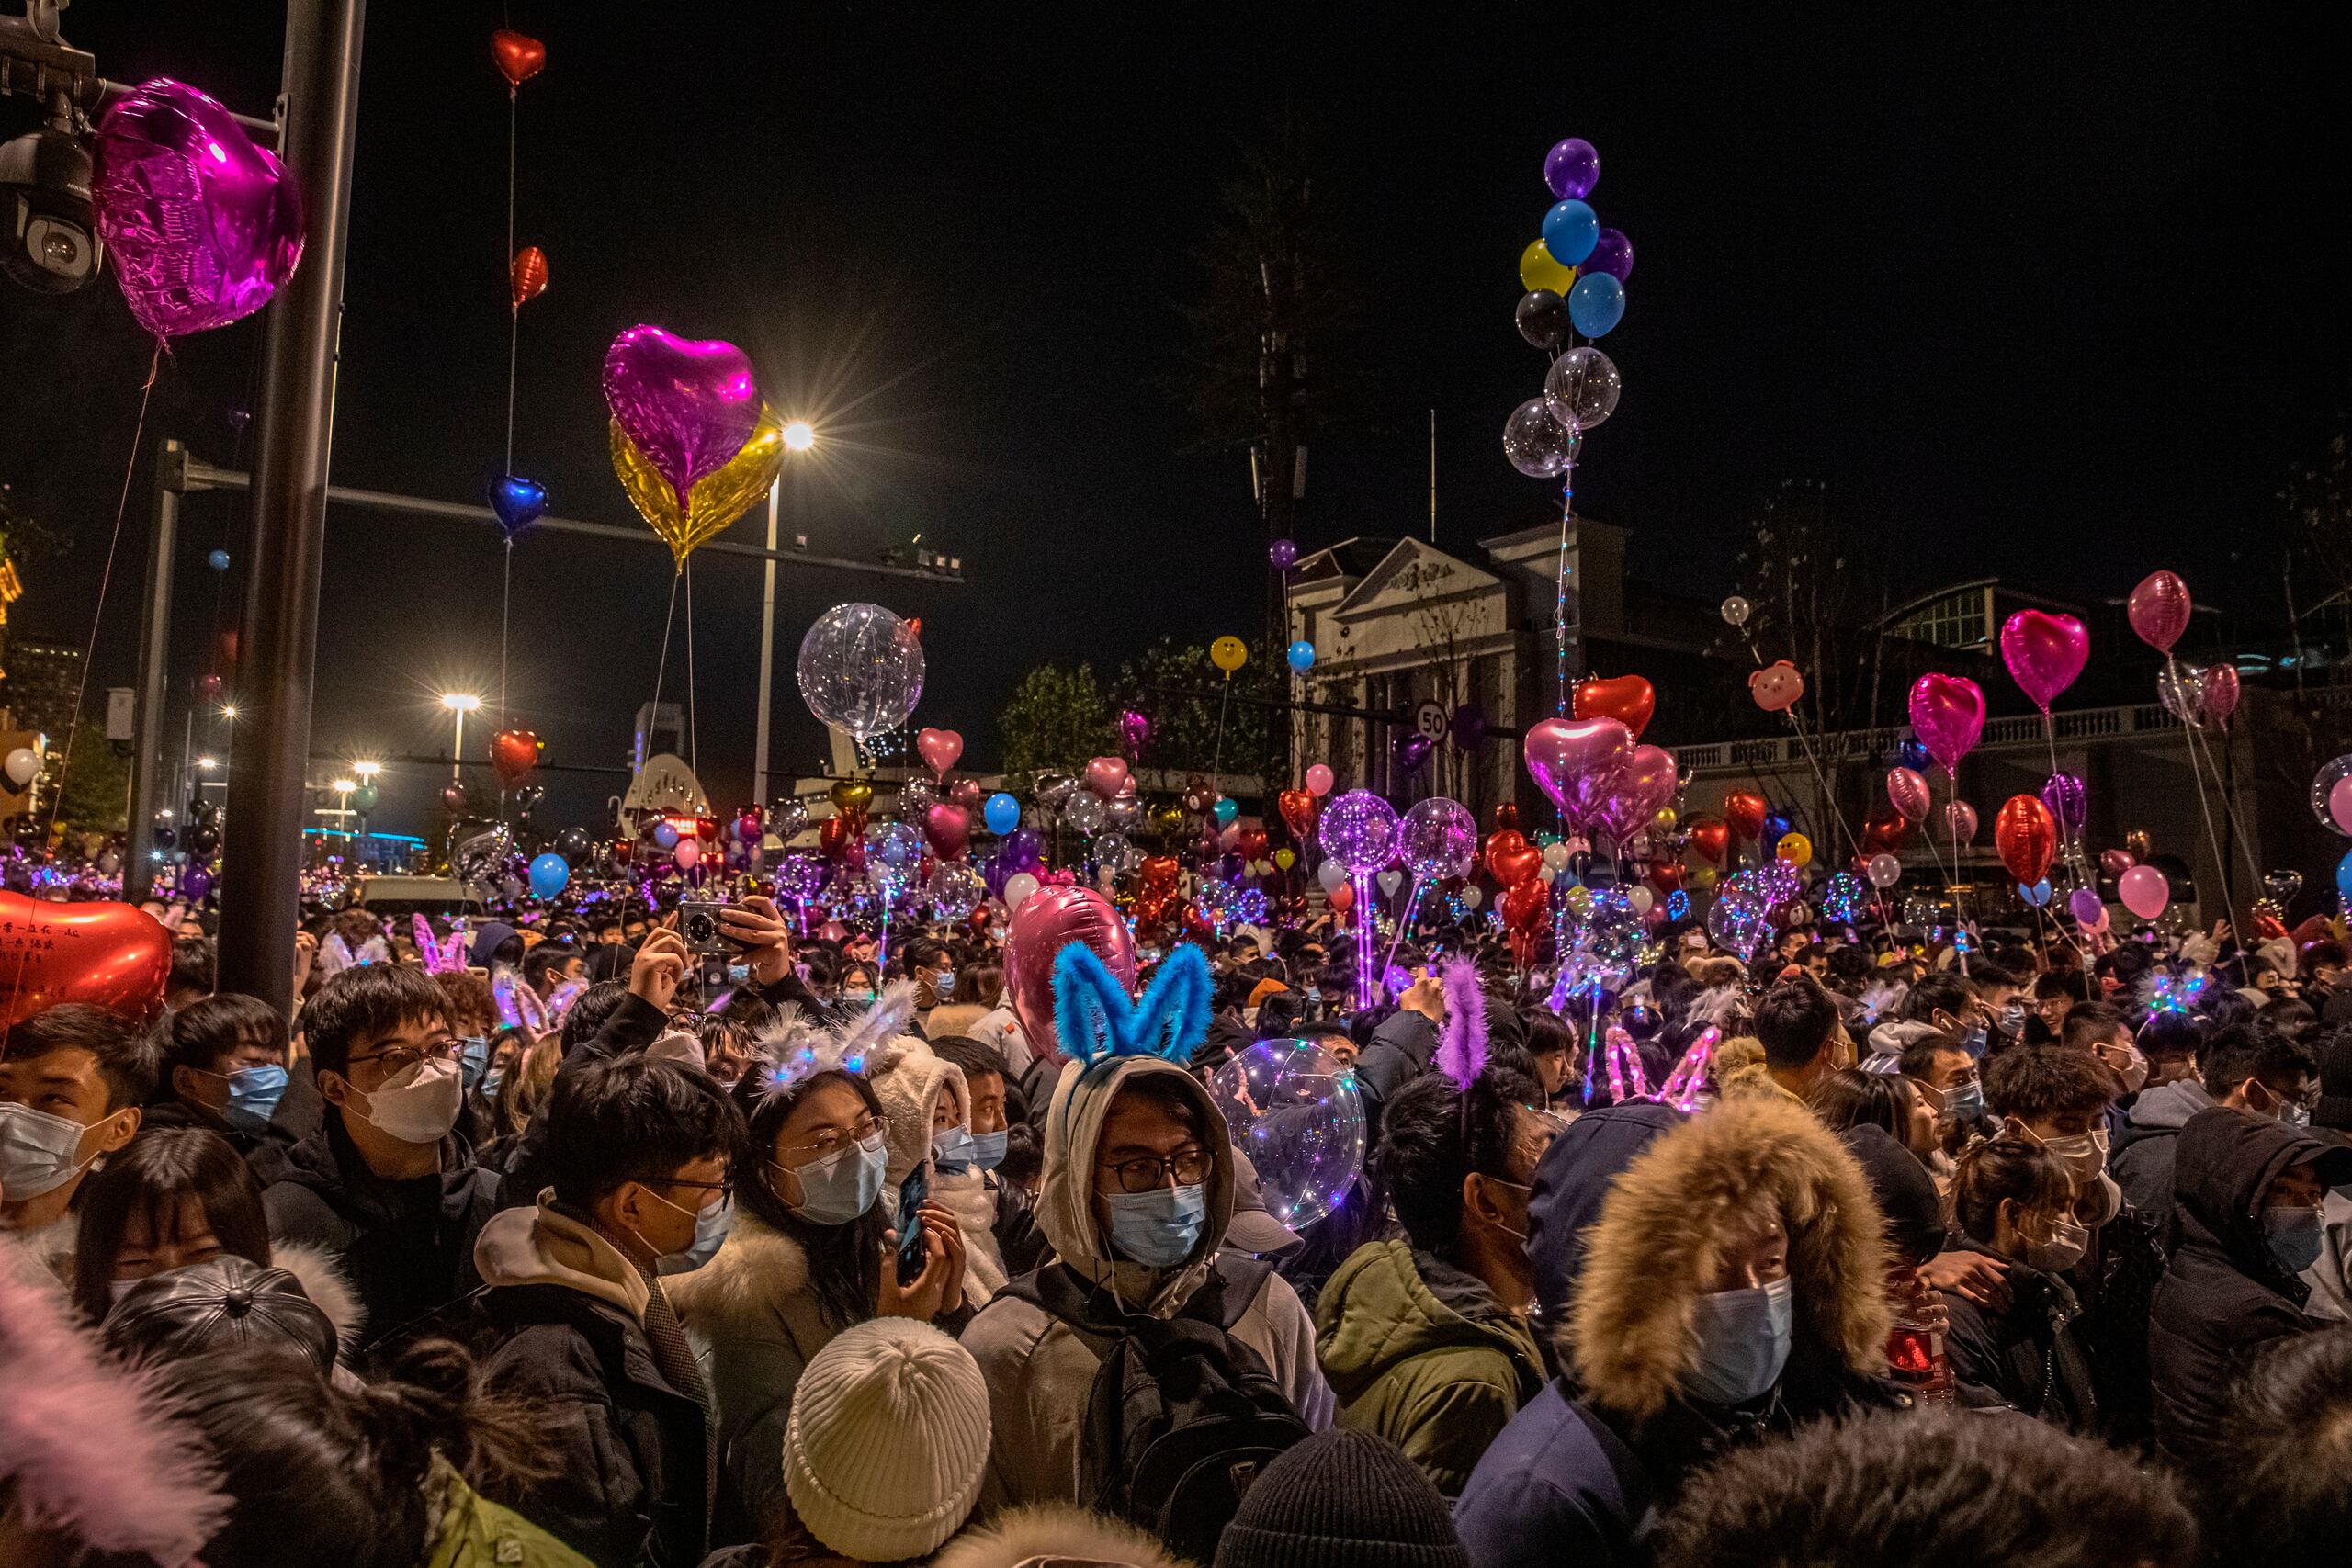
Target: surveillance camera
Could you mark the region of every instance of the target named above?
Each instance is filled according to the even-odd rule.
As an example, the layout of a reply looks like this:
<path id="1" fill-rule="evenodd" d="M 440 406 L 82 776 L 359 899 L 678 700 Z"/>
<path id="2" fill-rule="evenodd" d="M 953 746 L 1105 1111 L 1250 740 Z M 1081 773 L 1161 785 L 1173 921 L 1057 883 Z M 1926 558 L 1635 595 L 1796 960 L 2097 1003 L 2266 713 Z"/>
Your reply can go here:
<path id="1" fill-rule="evenodd" d="M 24 287 L 44 293 L 62 294 L 78 289 L 95 277 L 103 258 L 103 246 L 96 232 L 91 200 L 92 164 L 86 151 L 71 132 L 54 122 L 0 146 L 0 269 Z"/>

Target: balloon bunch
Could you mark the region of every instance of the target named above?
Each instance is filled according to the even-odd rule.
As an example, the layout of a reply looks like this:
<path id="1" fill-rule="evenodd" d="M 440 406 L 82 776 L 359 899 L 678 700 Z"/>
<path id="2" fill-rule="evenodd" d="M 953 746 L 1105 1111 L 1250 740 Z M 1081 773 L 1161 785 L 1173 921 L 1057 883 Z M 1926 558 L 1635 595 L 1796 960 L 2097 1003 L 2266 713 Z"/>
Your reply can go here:
<path id="1" fill-rule="evenodd" d="M 670 548 L 681 575 L 694 548 L 729 525 L 771 487 L 785 452 L 783 423 L 763 400 L 749 357 L 729 342 L 683 339 L 658 325 L 636 325 L 619 333 L 607 350 L 601 382 L 609 412 L 608 441 L 615 470 L 637 512 Z"/>

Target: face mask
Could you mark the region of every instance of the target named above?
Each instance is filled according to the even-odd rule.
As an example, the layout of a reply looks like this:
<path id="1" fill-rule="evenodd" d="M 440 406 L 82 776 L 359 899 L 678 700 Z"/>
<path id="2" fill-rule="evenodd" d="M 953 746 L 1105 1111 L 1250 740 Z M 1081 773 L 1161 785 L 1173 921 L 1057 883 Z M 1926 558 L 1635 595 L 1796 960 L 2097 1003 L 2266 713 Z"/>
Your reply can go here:
<path id="1" fill-rule="evenodd" d="M 2127 1066 L 2122 1074 L 2126 1092 L 2135 1094 L 2144 1086 L 2150 1075 L 2150 1063 L 2135 1044 L 2128 1047 Z"/>
<path id="2" fill-rule="evenodd" d="M 875 993 L 871 987 L 846 987 L 841 993 L 842 1001 L 858 1004 L 869 1004 L 875 999 Z"/>
<path id="3" fill-rule="evenodd" d="M 1973 1059 L 1981 1060 L 1986 1053 L 1988 1032 L 1983 1024 L 1973 1024 L 1961 1036 L 1962 1048 Z"/>
<path id="4" fill-rule="evenodd" d="M 2322 1211 L 2315 1208 L 2267 1208 L 2262 1217 L 2267 1245 L 2273 1258 L 2287 1273 L 2299 1276 L 2318 1261 L 2323 1247 Z"/>
<path id="5" fill-rule="evenodd" d="M 352 1090 L 352 1097 L 365 1103 L 366 1111 L 356 1110 L 346 1101 L 345 1111 L 400 1142 L 421 1145 L 436 1144 L 450 1133 L 461 1108 L 464 1091 L 458 1064 L 447 1058 L 425 1058 L 398 1074 L 371 1094 Z"/>
<path id="6" fill-rule="evenodd" d="M 2104 1171 L 2109 1149 L 2109 1135 L 2103 1127 L 2082 1134 L 2039 1140 L 2046 1150 L 2059 1160 L 2078 1180 L 2087 1181 Z"/>
<path id="7" fill-rule="evenodd" d="M 2043 1241 L 2024 1240 L 2024 1260 L 2029 1266 L 2045 1272 L 2061 1272 L 2075 1264 L 2087 1249 L 2090 1230 L 2070 1219 L 2061 1218 L 2053 1223 L 2051 1237 Z"/>
<path id="8" fill-rule="evenodd" d="M 1002 1162 L 1008 1148 L 1009 1130 L 1000 1130 L 992 1133 L 970 1134 L 971 1163 L 982 1171 L 993 1169 Z"/>
<path id="9" fill-rule="evenodd" d="M 885 1143 L 878 1131 L 869 1138 L 795 1171 L 803 1195 L 801 1203 L 791 1206 L 794 1214 L 815 1224 L 836 1225 L 858 1218 L 871 1208 L 881 1191 L 887 1163 Z"/>
<path id="10" fill-rule="evenodd" d="M 749 964 L 729 964 L 727 972 L 729 984 L 739 986 L 747 982 L 752 977 Z"/>
<path id="11" fill-rule="evenodd" d="M 497 1096 L 503 1082 L 505 1069 L 502 1066 L 493 1066 L 486 1071 L 481 1080 L 481 1089 L 485 1097 L 493 1099 Z"/>
<path id="12" fill-rule="evenodd" d="M 158 1275 L 153 1275 L 136 1279 L 119 1279 L 109 1281 L 109 1295 L 113 1303 L 119 1303 L 127 1294 Z"/>
<path id="13" fill-rule="evenodd" d="M 2005 1035 L 2015 1038 L 2021 1034 L 2024 1027 L 2026 1009 L 2021 1001 L 2013 1000 L 2003 1009 L 1998 1019 L 1998 1027 Z"/>
<path id="14" fill-rule="evenodd" d="M 2298 1127 L 2308 1127 L 2312 1120 L 2311 1108 L 2299 1104 L 2290 1104 L 2287 1108 L 2282 1120 L 2287 1124 Z"/>
<path id="15" fill-rule="evenodd" d="M 223 1118 L 232 1128 L 248 1133 L 259 1133 L 268 1126 L 288 1080 L 285 1067 L 267 1064 L 238 1070 L 226 1076 L 228 1100 L 222 1111 Z"/>
<path id="16" fill-rule="evenodd" d="M 74 1179 L 90 1160 L 75 1158 L 86 1129 L 79 1122 L 45 1113 L 17 1102 L 0 1103 L 0 1190 L 10 1200 L 35 1198 L 54 1190 Z"/>
<path id="17" fill-rule="evenodd" d="M 481 1035 L 462 1039 L 459 1059 L 463 1089 L 469 1092 L 482 1081 L 492 1058 L 488 1040 Z"/>
<path id="18" fill-rule="evenodd" d="M 1686 1393 L 1698 1401 L 1718 1404 L 1740 1404 L 1762 1395 L 1778 1382 L 1792 1342 L 1792 1283 L 1785 1278 L 1763 1286 L 1713 1293 L 1702 1298 L 1696 1327 L 1700 1341 L 1699 1360 L 1685 1375 Z"/>
<path id="19" fill-rule="evenodd" d="M 1199 1184 L 1184 1187 L 1163 1187 L 1141 1193 L 1120 1192 L 1104 1195 L 1110 1213 L 1111 1239 L 1122 1255 L 1148 1267 L 1165 1269 L 1181 1265 L 1192 1256 L 1204 1229 L 1206 1209 L 1204 1187 Z"/>
<path id="20" fill-rule="evenodd" d="M 1956 1122 L 1963 1123 L 1981 1119 L 1986 1111 L 1981 1084 L 1972 1081 L 1946 1090 L 1942 1104 L 1943 1114 Z"/>
<path id="21" fill-rule="evenodd" d="M 943 998 L 949 997 L 953 990 L 956 979 L 956 973 L 952 968 L 937 972 L 933 981 L 933 987 L 936 994 Z"/>
<path id="22" fill-rule="evenodd" d="M 695 1235 L 689 1246 L 683 1251 L 657 1255 L 664 1262 L 683 1261 L 682 1265 L 673 1271 L 691 1271 L 707 1264 L 720 1247 L 730 1227 L 733 1212 L 732 1199 L 729 1197 L 695 1213 Z M 685 1209 L 648 1187 L 642 1189 L 660 1201 L 680 1213 Z"/>
<path id="23" fill-rule="evenodd" d="M 956 1126 L 934 1134 L 933 1145 L 934 1161 L 944 1170 L 960 1171 L 974 1163 L 975 1140 L 966 1126 Z"/>

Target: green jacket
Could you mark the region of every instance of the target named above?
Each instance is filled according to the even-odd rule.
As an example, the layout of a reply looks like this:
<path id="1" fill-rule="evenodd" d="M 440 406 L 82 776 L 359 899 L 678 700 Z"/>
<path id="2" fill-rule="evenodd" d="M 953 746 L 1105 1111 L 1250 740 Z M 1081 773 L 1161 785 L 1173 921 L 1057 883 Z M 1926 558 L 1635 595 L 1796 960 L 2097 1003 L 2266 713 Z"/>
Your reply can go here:
<path id="1" fill-rule="evenodd" d="M 1522 1317 L 1502 1307 L 1481 1280 L 1399 1238 L 1368 1244 L 1351 1256 L 1320 1292 L 1315 1315 L 1318 1359 L 1340 1404 L 1340 1424 L 1377 1434 L 1397 1444 L 1450 1499 L 1459 1495 L 1482 1452 L 1545 1381 L 1539 1348 Z"/>
<path id="2" fill-rule="evenodd" d="M 594 1568 L 591 1562 L 513 1511 L 478 1496 L 437 1453 L 428 1488 L 438 1488 L 432 1501 L 435 1512 L 429 1516 L 429 1540 L 423 1568 Z"/>

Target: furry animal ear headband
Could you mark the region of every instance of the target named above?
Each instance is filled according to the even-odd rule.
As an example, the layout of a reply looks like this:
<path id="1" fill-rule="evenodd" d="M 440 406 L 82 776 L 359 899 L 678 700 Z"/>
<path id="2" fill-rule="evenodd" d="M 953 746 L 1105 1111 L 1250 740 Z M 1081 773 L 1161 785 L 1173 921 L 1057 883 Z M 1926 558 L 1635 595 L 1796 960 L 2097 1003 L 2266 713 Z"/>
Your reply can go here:
<path id="1" fill-rule="evenodd" d="M 1163 962 L 1138 1004 L 1130 1002 L 1125 989 L 1096 953 L 1080 942 L 1071 942 L 1059 950 L 1054 968 L 1055 1027 L 1065 1050 L 1090 1069 L 1117 1058 L 1151 1055 L 1184 1066 L 1208 1032 L 1212 984 L 1206 959 L 1197 946 L 1183 942 Z"/>
<path id="2" fill-rule="evenodd" d="M 915 1011 L 916 986 L 909 980 L 892 983 L 863 1015 L 831 1030 L 793 1004 L 784 1005 L 756 1037 L 755 1050 L 760 1061 L 763 1096 L 788 1092 L 818 1073 L 838 1069 L 862 1077 L 895 1066 L 903 1051 L 895 1044 Z"/>
<path id="3" fill-rule="evenodd" d="M 1486 996 L 1479 983 L 1476 963 L 1465 956 L 1457 956 L 1442 964 L 1440 975 L 1446 1012 L 1435 1061 L 1440 1070 L 1464 1095 L 1487 1065 L 1489 1034 Z"/>
<path id="4" fill-rule="evenodd" d="M 455 924 L 446 944 L 437 941 L 430 922 L 421 912 L 412 916 L 412 931 L 424 971 L 432 975 L 461 973 L 467 966 L 469 945 L 463 922 Z"/>

